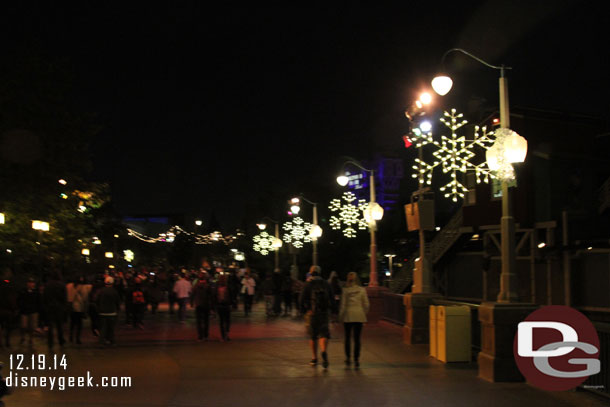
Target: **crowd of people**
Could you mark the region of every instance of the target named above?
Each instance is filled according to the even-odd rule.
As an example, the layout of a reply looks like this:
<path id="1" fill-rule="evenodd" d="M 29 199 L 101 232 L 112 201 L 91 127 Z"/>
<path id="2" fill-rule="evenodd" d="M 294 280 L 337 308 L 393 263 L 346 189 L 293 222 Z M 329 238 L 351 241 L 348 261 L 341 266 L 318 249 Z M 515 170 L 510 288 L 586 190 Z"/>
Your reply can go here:
<path id="1" fill-rule="evenodd" d="M 319 349 L 323 367 L 328 368 L 327 342 L 330 337 L 329 322 L 342 322 L 344 326 L 345 365 L 359 367 L 360 339 L 369 306 L 366 291 L 360 286 L 356 273 L 348 273 L 346 284 L 342 285 L 336 272 L 332 272 L 328 280 L 322 279 L 319 266 L 311 266 L 305 281 L 301 281 L 277 269 L 266 274 L 263 280 L 249 269 L 228 268 L 167 270 L 142 268 L 137 271 L 108 270 L 89 281 L 83 275 L 65 282 L 58 271 L 52 271 L 44 282 L 39 283 L 30 277 L 22 288 L 15 287 L 9 272 L 0 281 L 0 345 L 11 347 L 11 331 L 18 326 L 20 343 L 32 344 L 35 335 L 45 336 L 50 350 L 56 344 L 65 345 L 64 332 L 67 327 L 68 341 L 79 346 L 82 342 L 83 319 L 90 318 L 90 330 L 102 347 L 116 345 L 115 332 L 120 315 L 124 315 L 124 323 L 136 329 L 145 329 L 145 314 L 157 314 L 160 303 L 168 302 L 168 311 L 181 323 L 185 323 L 188 305 L 194 310 L 197 340 L 207 341 L 210 329 L 210 315 L 217 318 L 222 341 L 230 341 L 231 315 L 242 303 L 244 316 L 249 317 L 254 302 L 264 301 L 266 315 L 270 318 L 291 316 L 304 319 L 313 356 L 310 364 L 317 365 Z"/>

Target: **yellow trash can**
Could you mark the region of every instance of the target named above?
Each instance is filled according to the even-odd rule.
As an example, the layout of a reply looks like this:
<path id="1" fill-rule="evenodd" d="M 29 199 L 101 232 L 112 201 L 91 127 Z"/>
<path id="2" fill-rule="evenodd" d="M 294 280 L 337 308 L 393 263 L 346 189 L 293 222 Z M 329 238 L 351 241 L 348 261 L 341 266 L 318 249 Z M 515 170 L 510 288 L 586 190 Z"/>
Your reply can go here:
<path id="1" fill-rule="evenodd" d="M 430 356 L 437 358 L 438 356 L 438 352 L 437 345 L 438 347 L 437 330 L 437 309 L 438 307 L 434 305 L 429 305 L 429 336 Z"/>
<path id="2" fill-rule="evenodd" d="M 471 321 L 470 308 L 467 306 L 437 306 L 437 358 L 443 362 L 471 362 Z"/>

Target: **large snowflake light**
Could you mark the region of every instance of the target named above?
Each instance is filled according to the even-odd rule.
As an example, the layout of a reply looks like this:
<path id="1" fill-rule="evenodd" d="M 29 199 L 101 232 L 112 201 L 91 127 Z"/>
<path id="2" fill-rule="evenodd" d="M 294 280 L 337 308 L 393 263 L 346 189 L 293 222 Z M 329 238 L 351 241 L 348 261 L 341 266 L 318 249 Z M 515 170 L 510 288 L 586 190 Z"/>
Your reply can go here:
<path id="1" fill-rule="evenodd" d="M 263 255 L 268 255 L 270 251 L 274 251 L 277 249 L 273 245 L 276 237 L 269 235 L 266 231 L 262 231 L 262 232 L 252 238 L 254 242 L 253 249 Z"/>
<path id="2" fill-rule="evenodd" d="M 303 243 L 307 243 L 311 242 L 310 232 L 312 227 L 310 223 L 306 222 L 301 218 L 297 216 L 291 221 L 284 223 L 282 227 L 286 232 L 283 236 L 284 242 L 292 244 L 294 247 L 299 248 L 303 247 Z"/>
<path id="3" fill-rule="evenodd" d="M 341 230 L 344 225 L 343 233 L 345 237 L 352 238 L 356 237 L 357 232 L 356 228 L 364 231 L 368 225 L 364 217 L 364 211 L 368 208 L 368 203 L 364 200 L 359 200 L 355 203 L 352 203 L 357 199 L 355 194 L 351 192 L 345 192 L 342 197 L 342 199 L 334 199 L 330 202 L 329 209 L 334 213 L 331 217 L 329 222 L 332 229 Z"/>
<path id="4" fill-rule="evenodd" d="M 455 108 L 449 113 L 444 111 L 444 117 L 439 120 L 451 131 L 451 137 L 442 136 L 440 143 L 433 138 L 431 133 L 416 133 L 413 138 L 417 148 L 422 148 L 428 144 L 432 145 L 437 149 L 432 153 L 436 160 L 430 164 L 419 158 L 415 159 L 413 178 L 419 178 L 419 183 L 430 185 L 432 181 L 432 173 L 437 166 L 441 166 L 443 173 L 450 173 L 451 180 L 445 185 L 439 188 L 446 198 L 450 198 L 457 203 L 458 197 L 463 198 L 468 189 L 457 178 L 458 173 L 466 173 L 470 171 L 474 171 L 477 183 L 483 182 L 488 183 L 490 178 L 495 178 L 494 174 L 490 171 L 485 161 L 475 164 L 470 161 L 476 156 L 474 149 L 478 146 L 486 150 L 494 143 L 493 131 L 488 132 L 486 127 L 475 126 L 474 134 L 472 139 L 468 139 L 464 136 L 458 136 L 456 132 L 468 122 L 463 119 L 463 114 L 457 113 Z"/>

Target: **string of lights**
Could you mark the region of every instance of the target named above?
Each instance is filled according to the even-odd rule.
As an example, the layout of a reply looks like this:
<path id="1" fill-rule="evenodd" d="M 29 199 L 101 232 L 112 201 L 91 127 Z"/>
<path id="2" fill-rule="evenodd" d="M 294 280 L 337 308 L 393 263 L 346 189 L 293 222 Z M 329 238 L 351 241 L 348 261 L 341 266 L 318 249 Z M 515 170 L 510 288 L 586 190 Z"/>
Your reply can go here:
<path id="1" fill-rule="evenodd" d="M 207 235 L 203 235 L 189 232 L 176 225 L 171 227 L 167 232 L 161 233 L 156 237 L 147 236 L 130 228 L 127 228 L 128 235 L 148 243 L 170 243 L 174 242 L 177 236 L 181 234 L 184 234 L 194 239 L 194 244 L 204 245 L 218 243 L 223 243 L 228 245 L 237 239 L 239 233 L 236 235 L 231 235 L 223 236 L 221 232 L 215 231 Z"/>

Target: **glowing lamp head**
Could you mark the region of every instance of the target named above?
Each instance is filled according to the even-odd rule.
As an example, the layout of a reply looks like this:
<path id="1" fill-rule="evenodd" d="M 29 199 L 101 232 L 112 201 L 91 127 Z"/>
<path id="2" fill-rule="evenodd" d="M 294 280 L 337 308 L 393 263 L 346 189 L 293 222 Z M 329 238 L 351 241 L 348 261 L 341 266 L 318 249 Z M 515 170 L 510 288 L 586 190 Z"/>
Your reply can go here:
<path id="1" fill-rule="evenodd" d="M 427 105 L 431 103 L 432 99 L 432 97 L 429 92 L 425 92 L 421 94 L 419 100 L 423 105 Z"/>
<path id="2" fill-rule="evenodd" d="M 266 228 L 266 224 L 260 223 L 258 225 L 257 223 L 257 227 L 260 229 L 258 230 L 265 230 Z"/>
<path id="3" fill-rule="evenodd" d="M 528 144 L 526 139 L 515 132 L 511 130 L 511 134 L 507 136 L 506 140 L 504 144 L 505 155 L 505 159 L 510 163 L 519 163 L 524 162 L 527 154 Z"/>
<path id="4" fill-rule="evenodd" d="M 432 124 L 428 121 L 424 121 L 420 123 L 419 128 L 422 132 L 426 133 L 430 132 L 432 128 Z"/>
<path id="5" fill-rule="evenodd" d="M 346 176 L 348 175 L 341 175 L 336 178 L 337 183 L 342 186 L 346 186 L 348 184 L 349 180 L 350 179 Z"/>
<path id="6" fill-rule="evenodd" d="M 113 252 L 105 252 L 105 257 L 108 258 L 113 258 L 114 256 Z"/>
<path id="7" fill-rule="evenodd" d="M 373 222 L 381 220 L 383 217 L 384 211 L 383 207 L 376 202 L 374 202 L 369 204 L 363 215 L 367 223 L 373 223 Z"/>
<path id="8" fill-rule="evenodd" d="M 62 185 L 67 185 L 67 181 L 63 179 L 59 179 L 58 182 Z"/>
<path id="9" fill-rule="evenodd" d="M 283 243 L 281 239 L 277 238 L 273 240 L 272 246 L 273 248 L 278 249 L 282 247 Z"/>
<path id="10" fill-rule="evenodd" d="M 318 225 L 313 225 L 310 231 L 310 237 L 316 239 L 322 236 L 322 228 Z"/>
<path id="11" fill-rule="evenodd" d="M 300 199 L 296 197 L 294 198 L 292 198 L 290 202 L 294 205 L 298 205 L 300 203 Z"/>
<path id="12" fill-rule="evenodd" d="M 296 205 L 292 205 L 290 209 L 293 214 L 298 214 L 300 211 L 300 206 Z"/>
<path id="13" fill-rule="evenodd" d="M 433 79 L 431 83 L 432 87 L 436 93 L 442 96 L 446 95 L 451 89 L 453 83 L 450 77 L 444 74 L 439 74 Z"/>
<path id="14" fill-rule="evenodd" d="M 85 248 L 84 247 L 81 251 L 81 254 L 85 256 L 89 256 L 90 254 L 90 250 Z"/>
<path id="15" fill-rule="evenodd" d="M 195 222 L 196 226 L 201 226 L 203 222 L 201 221 L 203 220 L 196 220 Z"/>

